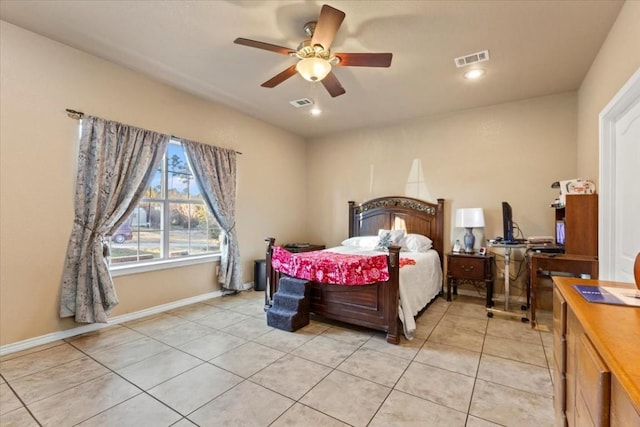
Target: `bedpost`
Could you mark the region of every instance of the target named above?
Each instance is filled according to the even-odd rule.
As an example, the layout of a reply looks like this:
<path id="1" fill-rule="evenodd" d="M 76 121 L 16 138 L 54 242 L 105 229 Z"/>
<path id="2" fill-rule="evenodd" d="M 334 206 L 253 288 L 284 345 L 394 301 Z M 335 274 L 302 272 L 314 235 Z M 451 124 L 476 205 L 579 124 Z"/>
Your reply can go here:
<path id="1" fill-rule="evenodd" d="M 349 211 L 349 216 L 348 233 L 348 237 L 354 237 L 355 227 L 355 201 L 348 201 Z"/>
<path id="2" fill-rule="evenodd" d="M 274 291 L 272 287 L 273 280 L 272 275 L 271 259 L 272 257 L 273 247 L 275 242 L 275 238 L 266 238 L 264 242 L 267 242 L 267 248 L 265 258 L 266 259 L 265 266 L 266 287 L 265 288 L 265 300 L 264 311 L 266 311 L 271 307 L 272 301 L 271 303 L 273 293 Z"/>
<path id="3" fill-rule="evenodd" d="M 386 308 L 388 323 L 388 327 L 386 341 L 393 344 L 397 344 L 400 342 L 398 309 L 399 301 L 399 281 L 400 259 L 400 246 L 391 245 L 388 249 L 388 268 L 390 277 L 386 287 L 387 287 L 388 298 L 386 300 L 388 304 Z"/>
<path id="4" fill-rule="evenodd" d="M 440 260 L 441 266 L 444 272 L 444 219 L 444 199 L 438 198 L 437 212 L 436 231 L 438 237 L 437 241 L 439 246 L 438 251 L 441 255 Z"/>
<path id="5" fill-rule="evenodd" d="M 438 198 L 437 201 L 438 205 L 437 210 L 437 221 L 436 223 L 439 246 L 441 247 L 437 248 L 440 255 L 440 262 L 442 270 L 444 273 L 444 253 L 445 255 L 444 246 L 444 198 Z M 444 291 L 444 281 L 446 280 L 446 276 L 443 274 L 443 282 L 441 285 L 441 296 Z"/>

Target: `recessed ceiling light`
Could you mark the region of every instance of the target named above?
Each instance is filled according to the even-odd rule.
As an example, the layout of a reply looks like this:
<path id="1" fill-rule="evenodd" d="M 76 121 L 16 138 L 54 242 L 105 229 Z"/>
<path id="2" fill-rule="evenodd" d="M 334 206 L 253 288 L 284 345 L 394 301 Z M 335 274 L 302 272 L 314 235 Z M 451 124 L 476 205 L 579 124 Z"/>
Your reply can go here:
<path id="1" fill-rule="evenodd" d="M 319 116 L 322 112 L 322 111 L 319 107 L 315 106 L 309 111 L 311 111 L 311 115 L 315 116 Z"/>
<path id="2" fill-rule="evenodd" d="M 485 74 L 485 70 L 484 69 L 476 68 L 477 69 L 472 69 L 464 73 L 464 76 L 466 79 L 473 80 L 477 79 L 481 77 Z"/>

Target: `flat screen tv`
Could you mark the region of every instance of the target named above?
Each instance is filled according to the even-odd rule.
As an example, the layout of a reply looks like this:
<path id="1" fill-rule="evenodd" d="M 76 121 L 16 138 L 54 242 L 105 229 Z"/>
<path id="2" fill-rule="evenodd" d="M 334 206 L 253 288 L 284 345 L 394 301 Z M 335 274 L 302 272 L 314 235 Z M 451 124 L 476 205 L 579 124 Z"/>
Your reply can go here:
<path id="1" fill-rule="evenodd" d="M 514 241 L 513 228 L 512 209 L 508 202 L 502 202 L 503 226 L 503 238 L 505 242 L 510 242 Z"/>

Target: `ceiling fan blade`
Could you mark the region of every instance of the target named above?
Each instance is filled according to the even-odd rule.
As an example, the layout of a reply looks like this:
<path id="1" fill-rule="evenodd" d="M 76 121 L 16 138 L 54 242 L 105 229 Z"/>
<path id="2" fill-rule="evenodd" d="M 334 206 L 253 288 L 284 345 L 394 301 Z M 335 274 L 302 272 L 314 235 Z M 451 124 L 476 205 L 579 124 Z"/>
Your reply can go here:
<path id="1" fill-rule="evenodd" d="M 321 81 L 323 85 L 332 97 L 336 97 L 345 93 L 346 93 L 345 89 L 344 89 L 339 81 L 333 72 L 331 72 Z"/>
<path id="2" fill-rule="evenodd" d="M 242 38 L 235 38 L 234 43 L 250 47 L 266 50 L 285 55 L 290 55 L 291 53 L 295 53 L 295 50 L 280 46 L 258 41 Z"/>
<path id="3" fill-rule="evenodd" d="M 275 76 L 269 80 L 260 85 L 263 87 L 272 88 L 283 82 L 295 74 L 296 74 L 296 65 L 294 64 Z"/>
<path id="4" fill-rule="evenodd" d="M 316 24 L 311 41 L 311 46 L 320 45 L 326 50 L 328 51 L 341 24 L 345 17 L 345 13 L 328 5 L 323 5 L 321 11 L 320 15 Z"/>
<path id="5" fill-rule="evenodd" d="M 391 65 L 392 53 L 335 53 L 334 55 L 339 58 L 339 62 L 335 65 L 342 66 L 355 66 L 378 67 L 388 67 Z"/>

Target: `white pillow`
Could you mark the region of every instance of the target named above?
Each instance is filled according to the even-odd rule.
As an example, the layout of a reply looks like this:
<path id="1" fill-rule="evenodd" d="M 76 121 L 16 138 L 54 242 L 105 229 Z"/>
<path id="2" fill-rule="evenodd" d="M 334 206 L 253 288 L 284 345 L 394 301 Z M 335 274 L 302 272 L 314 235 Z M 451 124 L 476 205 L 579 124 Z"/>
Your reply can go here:
<path id="1" fill-rule="evenodd" d="M 423 235 L 417 234 L 407 234 L 401 241 L 401 245 L 403 250 L 410 252 L 426 252 L 432 248 L 432 240 L 427 237 Z"/>
<path id="2" fill-rule="evenodd" d="M 379 241 L 378 236 L 356 236 L 344 240 L 340 243 L 344 246 L 361 249 L 373 250 L 377 245 Z"/>
<path id="3" fill-rule="evenodd" d="M 405 234 L 405 230 L 390 230 L 380 229 L 378 235 L 379 241 L 377 245 L 377 249 L 386 250 L 389 246 L 394 245 L 400 245 L 400 242 Z"/>

